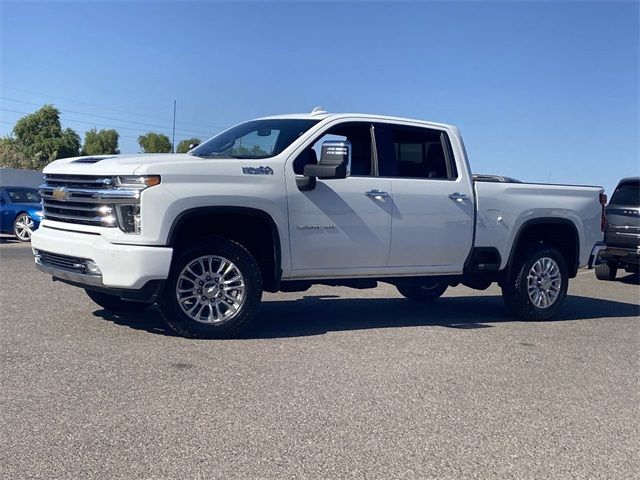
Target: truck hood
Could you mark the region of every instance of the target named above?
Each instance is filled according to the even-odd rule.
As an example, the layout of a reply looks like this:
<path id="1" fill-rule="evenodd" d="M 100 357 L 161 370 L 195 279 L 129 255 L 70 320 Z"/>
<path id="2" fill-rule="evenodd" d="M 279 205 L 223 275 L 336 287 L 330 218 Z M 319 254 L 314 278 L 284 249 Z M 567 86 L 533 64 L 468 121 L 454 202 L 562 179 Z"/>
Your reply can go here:
<path id="1" fill-rule="evenodd" d="M 158 166 L 158 170 L 162 169 L 163 164 L 180 162 L 181 161 L 194 161 L 194 156 L 186 154 L 135 154 L 131 155 L 106 155 L 88 156 L 68 158 L 55 161 L 46 166 L 43 171 L 46 174 L 102 175 L 130 175 L 135 174 L 137 169 L 144 166 L 149 170 L 149 167 Z"/>

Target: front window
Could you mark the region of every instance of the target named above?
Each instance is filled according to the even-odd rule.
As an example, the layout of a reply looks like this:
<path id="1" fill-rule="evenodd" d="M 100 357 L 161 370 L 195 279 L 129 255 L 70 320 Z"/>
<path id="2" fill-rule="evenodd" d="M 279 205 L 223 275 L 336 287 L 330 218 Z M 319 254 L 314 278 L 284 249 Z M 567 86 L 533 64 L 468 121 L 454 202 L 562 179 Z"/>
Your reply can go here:
<path id="1" fill-rule="evenodd" d="M 267 119 L 246 122 L 241 124 L 213 137 L 189 152 L 193 155 L 208 158 L 214 157 L 227 158 L 260 159 L 272 157 L 279 154 L 310 128 L 319 120 L 290 119 Z"/>
<path id="2" fill-rule="evenodd" d="M 40 202 L 40 198 L 37 190 L 28 188 L 15 188 L 13 189 L 7 189 L 6 191 L 12 203 L 36 203 Z"/>

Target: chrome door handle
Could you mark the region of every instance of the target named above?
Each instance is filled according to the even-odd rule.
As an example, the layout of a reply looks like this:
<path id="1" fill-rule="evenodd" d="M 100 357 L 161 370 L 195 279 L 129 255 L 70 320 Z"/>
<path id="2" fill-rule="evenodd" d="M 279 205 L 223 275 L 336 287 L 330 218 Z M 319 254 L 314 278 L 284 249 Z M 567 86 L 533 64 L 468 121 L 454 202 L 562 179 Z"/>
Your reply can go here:
<path id="1" fill-rule="evenodd" d="M 460 201 L 460 202 L 468 199 L 470 195 L 458 192 L 456 192 L 449 195 L 449 198 L 456 201 Z"/>
<path id="2" fill-rule="evenodd" d="M 375 189 L 365 192 L 365 195 L 371 198 L 379 199 L 382 198 L 387 198 L 391 195 L 387 192 Z"/>

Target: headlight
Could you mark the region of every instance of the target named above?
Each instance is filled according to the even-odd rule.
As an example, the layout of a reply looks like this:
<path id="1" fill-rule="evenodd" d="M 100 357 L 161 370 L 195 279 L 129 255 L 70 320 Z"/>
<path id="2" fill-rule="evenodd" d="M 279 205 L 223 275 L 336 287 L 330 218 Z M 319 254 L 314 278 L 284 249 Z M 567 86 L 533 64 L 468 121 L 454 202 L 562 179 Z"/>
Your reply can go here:
<path id="1" fill-rule="evenodd" d="M 141 234 L 141 215 L 140 204 L 135 204 L 123 204 L 115 205 L 115 210 L 117 222 L 120 229 L 126 233 Z M 159 175 L 150 175 L 146 176 L 119 176 L 115 178 L 115 188 L 137 190 L 141 191 L 145 189 L 159 184 L 161 180 Z"/>
<path id="2" fill-rule="evenodd" d="M 115 182 L 116 187 L 121 188 L 131 188 L 142 189 L 160 184 L 160 176 L 156 175 L 151 175 L 149 176 L 122 176 L 116 177 Z"/>
<path id="3" fill-rule="evenodd" d="M 116 211 L 119 228 L 127 233 L 132 233 L 139 234 L 141 231 L 141 224 L 140 205 L 136 204 L 137 205 L 116 205 Z"/>

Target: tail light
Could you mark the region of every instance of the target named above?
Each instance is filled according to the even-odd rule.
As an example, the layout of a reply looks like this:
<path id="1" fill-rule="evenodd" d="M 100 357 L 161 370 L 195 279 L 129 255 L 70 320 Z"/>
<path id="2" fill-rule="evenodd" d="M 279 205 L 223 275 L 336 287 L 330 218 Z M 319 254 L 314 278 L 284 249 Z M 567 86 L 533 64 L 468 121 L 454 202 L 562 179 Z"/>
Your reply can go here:
<path id="1" fill-rule="evenodd" d="M 604 232 L 606 227 L 606 218 L 605 207 L 607 203 L 607 196 L 606 194 L 601 192 L 599 195 L 599 201 L 601 205 L 601 231 Z"/>

